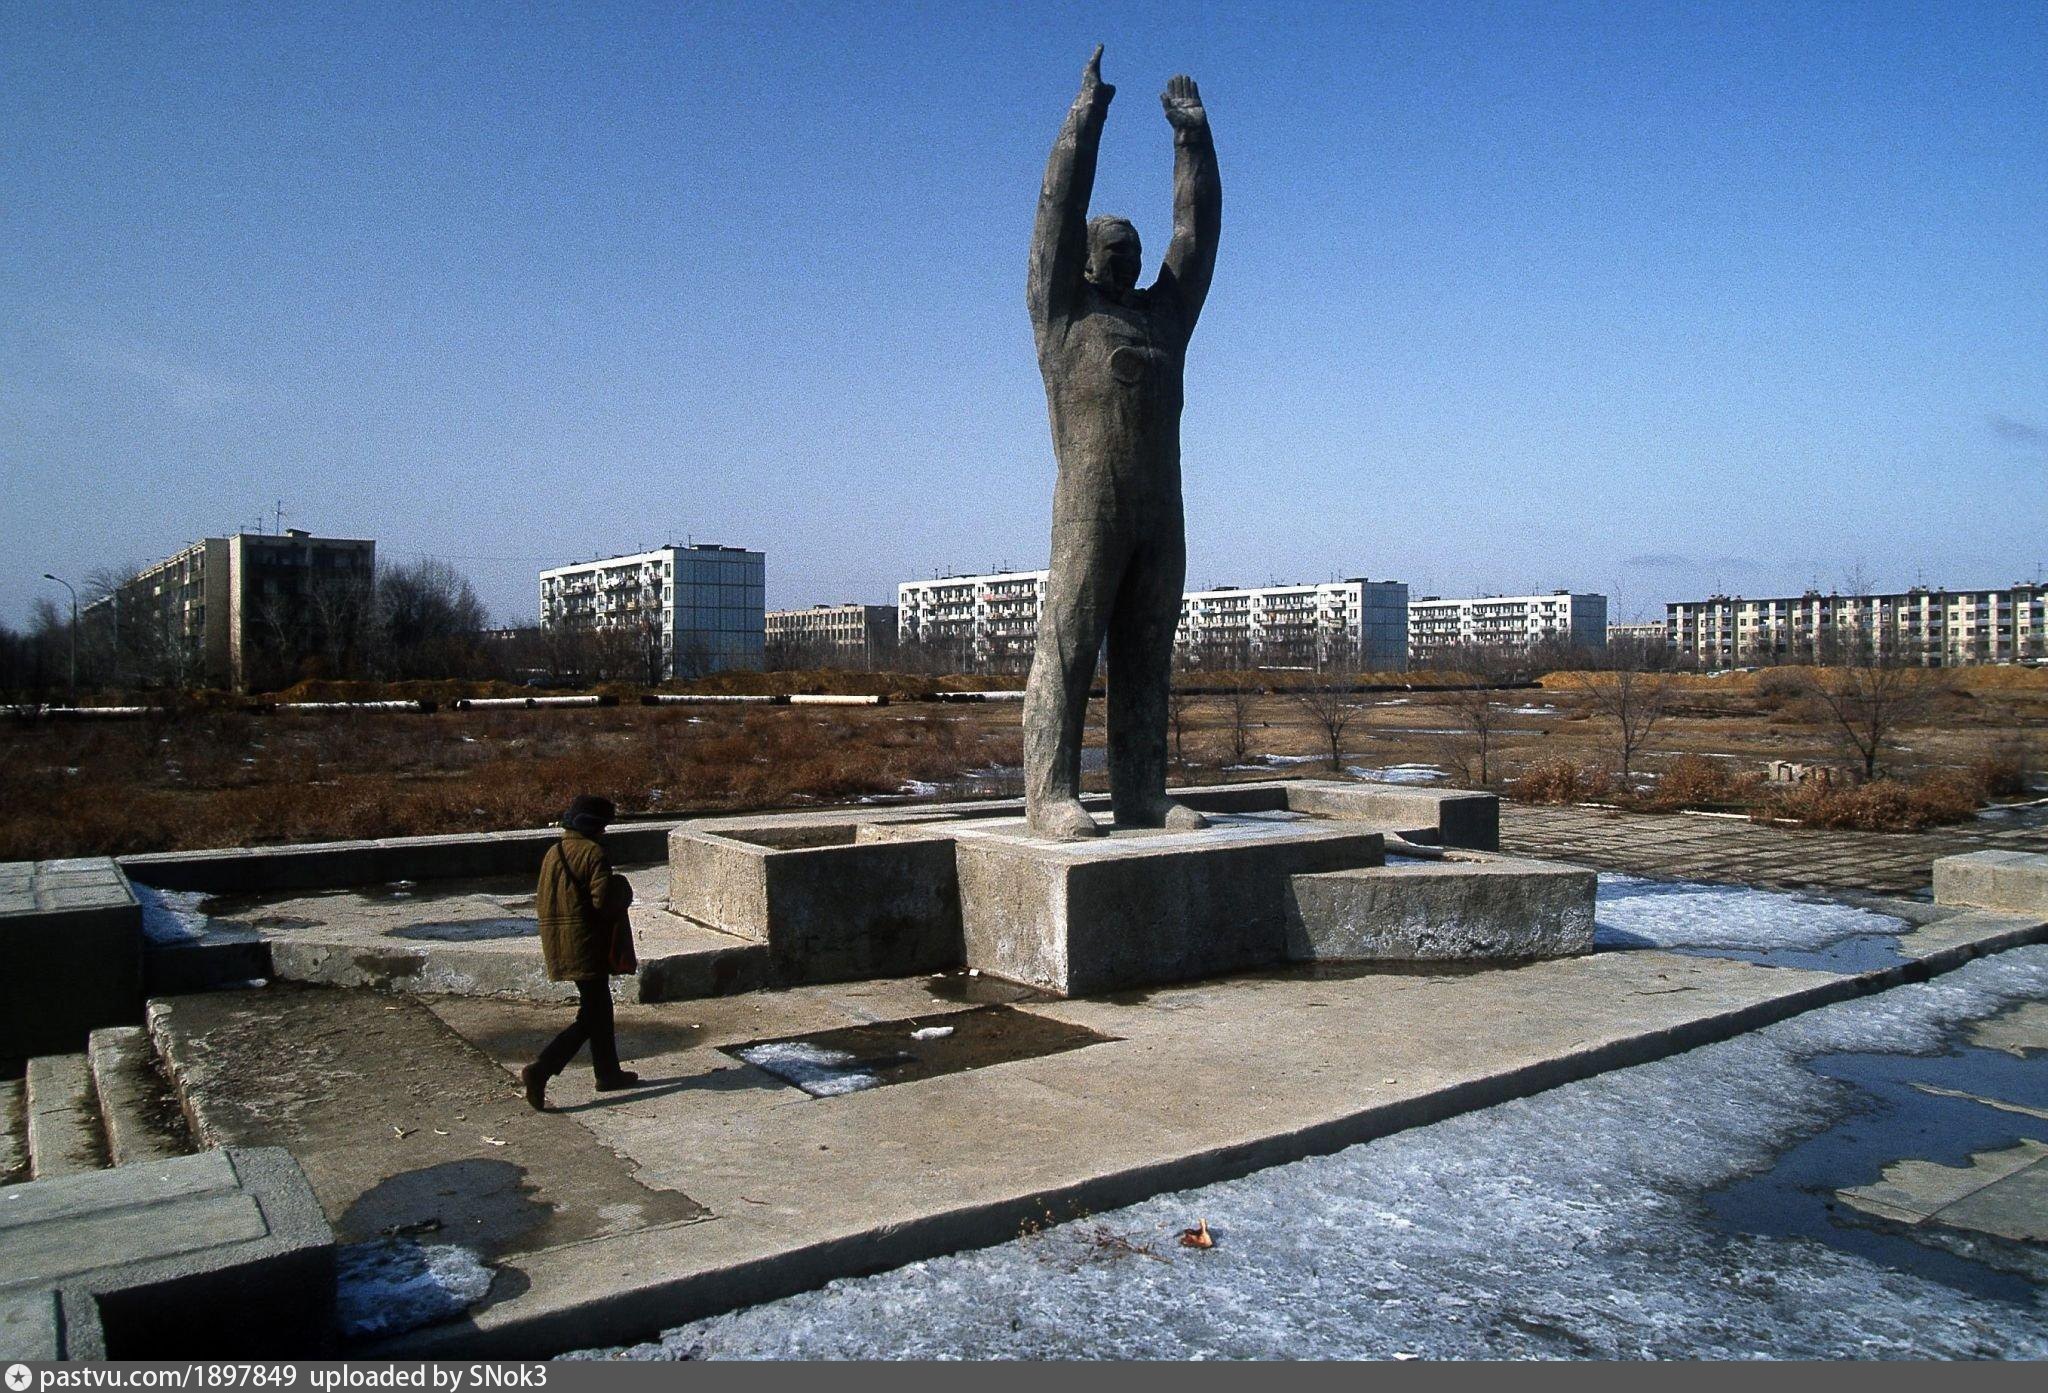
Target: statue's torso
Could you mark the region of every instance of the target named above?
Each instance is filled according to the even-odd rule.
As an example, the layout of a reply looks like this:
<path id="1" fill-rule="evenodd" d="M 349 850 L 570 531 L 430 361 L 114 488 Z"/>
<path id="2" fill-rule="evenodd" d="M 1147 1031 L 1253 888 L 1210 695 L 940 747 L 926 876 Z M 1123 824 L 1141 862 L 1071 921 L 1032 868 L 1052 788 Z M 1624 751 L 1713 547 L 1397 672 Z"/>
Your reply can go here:
<path id="1" fill-rule="evenodd" d="M 1088 287 L 1082 310 L 1041 342 L 1040 362 L 1046 385 L 1055 449 L 1061 470 L 1055 508 L 1116 500 L 1147 503 L 1179 500 L 1179 423 L 1182 408 L 1186 334 L 1176 301 L 1158 289 L 1138 290 L 1120 301 Z"/>

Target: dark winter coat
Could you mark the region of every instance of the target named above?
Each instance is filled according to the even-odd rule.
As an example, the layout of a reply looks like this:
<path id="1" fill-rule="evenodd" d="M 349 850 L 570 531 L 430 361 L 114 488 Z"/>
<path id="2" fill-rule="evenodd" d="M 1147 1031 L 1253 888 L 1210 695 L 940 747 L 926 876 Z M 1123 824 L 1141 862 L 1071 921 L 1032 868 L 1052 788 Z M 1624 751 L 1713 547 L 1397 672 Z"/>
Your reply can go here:
<path id="1" fill-rule="evenodd" d="M 540 868 L 536 910 L 545 965 L 551 980 L 562 981 L 608 977 L 611 973 L 611 945 L 615 927 L 626 922 L 633 891 L 624 876 L 615 872 L 602 843 L 574 830 L 564 830 L 561 840 L 547 851 Z"/>

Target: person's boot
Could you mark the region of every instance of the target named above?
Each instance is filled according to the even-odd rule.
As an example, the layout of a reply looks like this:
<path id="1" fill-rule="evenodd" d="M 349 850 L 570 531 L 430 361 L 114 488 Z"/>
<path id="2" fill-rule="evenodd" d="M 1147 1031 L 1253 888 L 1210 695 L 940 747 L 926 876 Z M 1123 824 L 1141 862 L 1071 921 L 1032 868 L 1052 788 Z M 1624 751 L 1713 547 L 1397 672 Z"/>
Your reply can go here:
<path id="1" fill-rule="evenodd" d="M 548 1077 L 536 1062 L 523 1067 L 520 1073 L 526 1099 L 531 1107 L 537 1111 L 546 1111 L 545 1089 Z"/>
<path id="2" fill-rule="evenodd" d="M 596 1080 L 594 1086 L 596 1091 L 603 1092 L 617 1091 L 633 1087 L 640 1082 L 639 1075 L 633 1071 L 620 1069 L 616 1073 L 600 1076 Z"/>

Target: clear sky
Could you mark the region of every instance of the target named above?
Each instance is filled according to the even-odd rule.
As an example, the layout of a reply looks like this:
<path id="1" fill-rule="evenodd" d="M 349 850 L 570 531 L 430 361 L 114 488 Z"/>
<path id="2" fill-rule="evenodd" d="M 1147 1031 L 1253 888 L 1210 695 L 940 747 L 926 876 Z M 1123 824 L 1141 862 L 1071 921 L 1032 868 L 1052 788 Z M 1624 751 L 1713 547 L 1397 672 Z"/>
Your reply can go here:
<path id="1" fill-rule="evenodd" d="M 540 566 L 694 538 L 765 549 L 770 606 L 892 598 L 901 579 L 1044 562 L 1053 463 L 1023 297 L 1025 253 L 1043 160 L 1094 42 L 1116 87 L 1094 208 L 1133 216 L 1153 267 L 1169 231 L 1171 146 L 1156 94 L 1175 71 L 1197 76 L 1218 141 L 1226 204 L 1217 278 L 1190 355 L 1184 438 L 1191 586 L 1370 574 L 1442 594 L 1566 587 L 1609 591 L 1619 619 L 1716 588 L 1758 594 L 1841 582 L 1994 584 L 2035 577 L 2048 543 L 2048 5 L 1990 4 L 623 4 L 99 4 L 0 6 L 0 619 L 18 623 L 49 582 L 274 519 L 460 565 L 501 620 L 532 616 Z"/>

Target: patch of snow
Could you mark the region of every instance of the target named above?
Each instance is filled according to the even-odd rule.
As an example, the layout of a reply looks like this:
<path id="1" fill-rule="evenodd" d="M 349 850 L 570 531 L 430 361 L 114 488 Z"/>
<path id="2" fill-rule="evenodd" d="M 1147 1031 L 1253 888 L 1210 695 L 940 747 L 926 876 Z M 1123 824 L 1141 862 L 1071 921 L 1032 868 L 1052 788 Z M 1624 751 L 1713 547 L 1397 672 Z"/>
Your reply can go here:
<path id="1" fill-rule="evenodd" d="M 1304 755 L 1287 755 L 1267 754 L 1259 757 L 1265 767 L 1273 767 L 1292 766 L 1326 761 L 1326 756 L 1318 754 Z"/>
<path id="2" fill-rule="evenodd" d="M 878 1086 L 880 1079 L 858 1066 L 855 1056 L 842 1051 L 826 1049 L 798 1041 L 757 1044 L 733 1051 L 737 1057 L 817 1097 L 837 1096 Z"/>
<path id="3" fill-rule="evenodd" d="M 343 1334 L 357 1337 L 394 1334 L 454 1318 L 487 1294 L 495 1274 L 470 1250 L 455 1244 L 423 1245 L 407 1238 L 386 1238 L 336 1248 L 336 1320 Z"/>
<path id="4" fill-rule="evenodd" d="M 944 1038 L 953 1035 L 955 1028 L 950 1026 L 934 1026 L 921 1028 L 912 1031 L 911 1036 L 913 1040 L 927 1040 Z"/>
<path id="5" fill-rule="evenodd" d="M 1392 784 L 1429 784 L 1448 777 L 1447 772 L 1437 766 L 1418 764 L 1399 764 L 1377 768 L 1364 766 L 1346 766 L 1346 772 L 1356 777 L 1368 781 Z"/>
<path id="6" fill-rule="evenodd" d="M 919 780 L 905 780 L 899 790 L 899 794 L 930 797 L 941 792 L 943 786 L 937 783 Z"/>
<path id="7" fill-rule="evenodd" d="M 2048 1358 L 2043 1304 L 1994 1301 L 1824 1242 L 1720 1226 L 1706 1198 L 1860 1107 L 1868 1095 L 1804 1062 L 1839 1051 L 1938 1052 L 1959 1024 L 2048 993 L 2048 947 L 2026 947 L 1984 958 L 1935 980 L 1816 1010 L 1729 1041 L 1553 1089 L 1318 1157 L 1088 1217 L 988 1249 L 941 1257 L 671 1329 L 625 1358 L 1316 1358 L 1910 1358 Z M 1180 1249 L 1171 1236 L 1201 1216 L 1217 1239 L 1209 1252 Z"/>
<path id="8" fill-rule="evenodd" d="M 190 943 L 203 939 L 212 920 L 199 908 L 209 896 L 204 892 L 165 890 L 139 883 L 130 882 L 142 909 L 142 930 L 145 940 L 151 943 L 171 945 Z"/>
<path id="9" fill-rule="evenodd" d="M 1786 893 L 1744 887 L 1658 881 L 1605 873 L 1599 875 L 1595 912 L 1595 945 L 1669 948 L 1814 949 L 1858 934 L 1896 935 L 1907 926 L 1904 920 L 1860 907 Z"/>
<path id="10" fill-rule="evenodd" d="M 1512 709 L 1510 714 L 1522 716 L 1551 715 L 1558 714 L 1559 708 L 1553 705 L 1525 704 Z"/>

